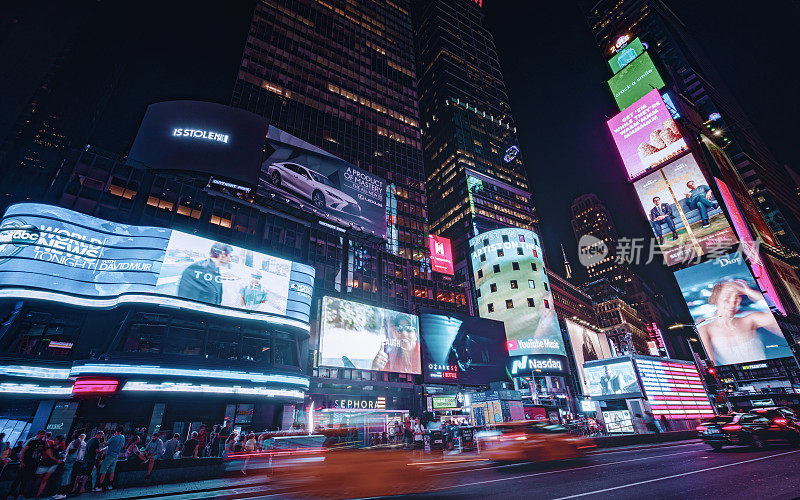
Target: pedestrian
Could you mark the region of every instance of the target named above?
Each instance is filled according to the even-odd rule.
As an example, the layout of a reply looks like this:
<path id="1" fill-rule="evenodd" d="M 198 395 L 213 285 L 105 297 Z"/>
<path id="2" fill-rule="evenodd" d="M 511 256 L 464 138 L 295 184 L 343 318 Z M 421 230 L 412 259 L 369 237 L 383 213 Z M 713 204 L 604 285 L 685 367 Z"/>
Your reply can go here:
<path id="1" fill-rule="evenodd" d="M 424 429 L 419 418 L 418 417 L 415 421 L 413 429 L 414 438 L 414 446 L 413 444 L 414 449 L 422 449 L 423 447 L 424 433 Z"/>
<path id="2" fill-rule="evenodd" d="M 223 458 L 226 458 L 229 454 L 234 452 L 237 439 L 237 433 L 233 432 L 227 439 L 224 444 L 222 455 Z"/>
<path id="3" fill-rule="evenodd" d="M 126 460 L 132 457 L 138 457 L 140 453 L 139 445 L 140 439 L 138 435 L 133 435 L 131 440 L 126 447 L 124 452 Z"/>
<path id="4" fill-rule="evenodd" d="M 109 482 L 107 488 L 109 490 L 113 489 L 113 484 L 116 465 L 125 442 L 125 436 L 122 434 L 123 430 L 123 426 L 117 426 L 112 437 L 110 437 L 106 445 L 105 452 L 105 456 L 102 460 L 99 467 L 99 481 L 94 491 L 102 491 L 102 489 L 106 474 L 109 474 Z"/>
<path id="5" fill-rule="evenodd" d="M 48 445 L 41 457 L 39 465 L 35 473 L 41 476 L 40 483 L 37 494 L 37 498 L 41 497 L 46 489 L 50 479 L 53 474 L 58 468 L 61 463 L 60 450 L 62 449 L 64 440 L 63 436 L 57 436 L 48 442 L 53 444 Z M 47 438 L 44 442 L 48 443 Z"/>
<path id="6" fill-rule="evenodd" d="M 178 457 L 178 454 L 181 449 L 181 444 L 179 438 L 180 437 L 178 433 L 175 433 L 170 440 L 165 443 L 165 448 L 164 459 L 174 459 Z"/>
<path id="7" fill-rule="evenodd" d="M 85 453 L 87 443 L 86 441 L 86 437 L 87 437 L 85 433 L 81 433 L 79 437 L 80 441 L 80 448 L 78 451 L 78 460 L 83 460 Z"/>
<path id="8" fill-rule="evenodd" d="M 9 456 L 9 462 L 19 462 L 21 453 L 23 446 L 23 441 L 18 441 L 11 450 Z"/>
<path id="9" fill-rule="evenodd" d="M 205 425 L 201 425 L 200 429 L 199 429 L 197 437 L 198 443 L 198 450 L 197 457 L 204 457 L 205 455 L 206 446 L 208 441 L 208 436 Z"/>
<path id="10" fill-rule="evenodd" d="M 52 498 L 55 500 L 60 500 L 65 499 L 70 491 L 70 486 L 72 483 L 72 475 L 74 468 L 74 466 L 77 462 L 77 454 L 81 444 L 78 430 L 73 435 L 72 440 L 66 448 L 63 462 L 64 466 L 61 477 L 59 492 Z"/>
<path id="11" fill-rule="evenodd" d="M 38 468 L 42 455 L 46 449 L 46 431 L 40 430 L 34 438 L 28 441 L 19 453 L 20 460 L 16 477 L 12 483 L 7 496 L 15 496 L 15 491 L 20 495 L 27 496 L 31 489 L 32 490 L 36 472 Z"/>
<path id="12" fill-rule="evenodd" d="M 92 490 L 95 483 L 95 479 L 94 474 L 97 463 L 100 457 L 102 444 L 104 437 L 104 433 L 102 430 L 98 430 L 92 438 L 86 443 L 85 452 L 83 459 L 83 470 L 82 470 L 84 478 L 81 488 L 82 493 L 88 481 L 88 490 Z"/>
<path id="13" fill-rule="evenodd" d="M 220 429 L 219 425 L 215 424 L 212 429 L 211 433 L 209 437 L 209 456 L 215 457 L 219 455 L 219 449 L 220 435 L 219 433 Z"/>
<path id="14" fill-rule="evenodd" d="M 230 419 L 226 418 L 222 427 L 219 432 L 219 455 L 222 456 L 226 448 L 228 439 L 232 435 L 233 431 Z"/>
<path id="15" fill-rule="evenodd" d="M 198 458 L 198 450 L 199 446 L 198 433 L 197 431 L 193 431 L 190 438 L 184 443 L 183 450 L 181 454 L 181 458 Z"/>
<path id="16" fill-rule="evenodd" d="M 243 431 L 236 441 L 234 445 L 234 452 L 240 453 L 239 452 L 244 452 L 244 445 L 246 437 L 246 436 Z"/>
<path id="17" fill-rule="evenodd" d="M 145 480 L 149 480 L 156 460 L 163 456 L 164 450 L 164 442 L 159 438 L 158 433 L 154 433 L 152 437 L 143 450 L 140 451 L 139 456 L 143 463 L 147 463 L 148 465 Z"/>

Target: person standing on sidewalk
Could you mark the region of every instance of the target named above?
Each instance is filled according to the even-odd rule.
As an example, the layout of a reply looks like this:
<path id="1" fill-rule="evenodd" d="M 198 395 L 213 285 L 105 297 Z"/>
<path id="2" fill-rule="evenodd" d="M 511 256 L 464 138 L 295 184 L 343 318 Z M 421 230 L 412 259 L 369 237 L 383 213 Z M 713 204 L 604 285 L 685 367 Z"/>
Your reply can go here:
<path id="1" fill-rule="evenodd" d="M 103 484 L 107 473 L 109 474 L 109 481 L 107 489 L 112 490 L 116 465 L 121 451 L 125 443 L 125 436 L 122 434 L 123 430 L 123 426 L 117 426 L 112 437 L 107 441 L 107 445 L 105 449 L 105 456 L 102 460 L 99 467 L 99 480 L 94 491 L 102 491 Z"/>
<path id="2" fill-rule="evenodd" d="M 217 456 L 223 456 L 226 446 L 227 442 L 233 431 L 230 419 L 226 418 L 224 424 L 222 428 L 219 432 L 219 452 Z"/>

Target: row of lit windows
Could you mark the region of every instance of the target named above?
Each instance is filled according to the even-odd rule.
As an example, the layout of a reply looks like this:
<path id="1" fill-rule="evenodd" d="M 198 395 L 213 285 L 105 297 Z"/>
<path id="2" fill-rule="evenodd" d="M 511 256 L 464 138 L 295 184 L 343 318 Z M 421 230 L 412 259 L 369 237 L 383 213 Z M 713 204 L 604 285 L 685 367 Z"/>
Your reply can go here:
<path id="1" fill-rule="evenodd" d="M 505 300 L 506 309 L 514 309 L 514 302 L 512 298 Z M 535 307 L 535 300 L 530 297 L 526 298 L 527 306 L 532 308 Z M 495 312 L 495 308 L 493 303 L 487 303 L 487 312 L 491 313 Z M 543 302 L 545 308 L 549 310 L 550 306 L 549 301 L 545 298 Z"/>

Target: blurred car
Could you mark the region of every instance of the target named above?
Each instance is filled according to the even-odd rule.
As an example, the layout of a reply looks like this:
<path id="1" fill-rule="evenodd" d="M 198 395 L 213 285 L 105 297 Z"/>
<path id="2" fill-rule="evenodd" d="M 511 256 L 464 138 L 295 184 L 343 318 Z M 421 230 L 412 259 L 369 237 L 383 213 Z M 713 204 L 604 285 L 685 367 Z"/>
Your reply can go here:
<path id="1" fill-rule="evenodd" d="M 756 449 L 763 449 L 767 443 L 780 442 L 788 443 L 794 446 L 800 445 L 800 430 L 791 422 L 780 413 L 773 417 L 758 413 L 737 413 L 728 415 L 721 415 L 704 422 L 696 427 L 700 438 L 714 449 L 718 450 L 727 445 L 751 446 Z"/>
<path id="2" fill-rule="evenodd" d="M 781 424 L 785 419 L 787 425 L 800 431 L 800 419 L 796 413 L 792 409 L 785 407 L 764 407 L 751 410 L 749 413 L 764 416 L 773 420 L 777 420 Z"/>
<path id="3" fill-rule="evenodd" d="M 533 461 L 537 462 L 576 458 L 583 456 L 586 451 L 596 447 L 594 440 L 570 434 L 566 428 L 558 425 L 541 422 L 522 421 L 499 424 L 492 430 L 478 433 L 477 437 L 481 456 L 498 461 Z"/>
<path id="4" fill-rule="evenodd" d="M 299 195 L 310 200 L 319 210 L 331 209 L 357 216 L 361 216 L 361 207 L 355 199 L 343 192 L 332 183 L 330 179 L 320 173 L 293 162 L 278 162 L 268 165 L 268 176 L 271 183 L 276 186 Z"/>

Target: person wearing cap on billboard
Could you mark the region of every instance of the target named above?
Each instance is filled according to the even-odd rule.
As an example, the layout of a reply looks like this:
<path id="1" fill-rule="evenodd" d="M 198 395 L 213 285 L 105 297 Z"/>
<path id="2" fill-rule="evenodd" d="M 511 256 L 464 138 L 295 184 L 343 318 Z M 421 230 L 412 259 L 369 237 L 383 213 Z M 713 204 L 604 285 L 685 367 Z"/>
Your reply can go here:
<path id="1" fill-rule="evenodd" d="M 713 201 L 713 193 L 708 185 L 703 184 L 698 187 L 694 181 L 689 181 L 685 184 L 690 191 L 686 195 L 686 204 L 690 210 L 698 209 L 700 213 L 703 228 L 710 226 L 708 211 L 710 209 L 715 209 L 719 206 Z"/>
<path id="2" fill-rule="evenodd" d="M 228 265 L 231 260 L 232 246 L 216 241 L 211 247 L 208 258 L 189 265 L 183 272 L 179 281 L 177 295 L 184 298 L 217 305 L 221 304 L 223 292 L 222 279 L 220 273 L 220 267 Z"/>
<path id="3" fill-rule="evenodd" d="M 410 315 L 403 313 L 394 313 L 387 327 L 387 337 L 372 362 L 372 369 L 383 371 L 403 373 L 420 373 L 419 346 L 418 332 L 414 325 Z"/>
<path id="4" fill-rule="evenodd" d="M 765 298 L 761 292 L 753 289 L 742 279 L 724 279 L 715 283 L 707 303 L 716 307 L 714 315 L 699 324 L 697 329 L 701 340 L 708 350 L 709 355 L 717 365 L 735 364 L 746 361 L 766 359 L 765 344 L 758 332 L 760 328 L 784 341 L 783 335 L 773 315 L 768 309 Z M 764 310 L 740 314 L 740 307 L 744 297 L 761 306 Z"/>
<path id="5" fill-rule="evenodd" d="M 245 309 L 255 309 L 266 301 L 268 295 L 261 285 L 262 274 L 257 271 L 252 274 L 252 277 L 250 283 L 242 287 L 239 292 L 241 304 Z"/>

